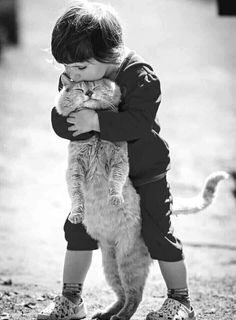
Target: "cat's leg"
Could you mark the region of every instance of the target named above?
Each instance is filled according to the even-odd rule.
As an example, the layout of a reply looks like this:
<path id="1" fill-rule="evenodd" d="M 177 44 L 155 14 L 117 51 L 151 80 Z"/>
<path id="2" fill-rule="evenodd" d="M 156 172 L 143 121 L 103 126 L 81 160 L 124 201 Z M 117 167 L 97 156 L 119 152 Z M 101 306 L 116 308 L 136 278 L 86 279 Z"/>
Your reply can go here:
<path id="1" fill-rule="evenodd" d="M 84 190 L 83 192 L 84 176 L 83 167 L 76 157 L 71 157 L 69 161 L 69 164 L 66 175 L 69 195 L 71 199 L 71 212 L 68 218 L 72 223 L 79 223 L 83 220 L 84 216 Z"/>
<path id="2" fill-rule="evenodd" d="M 121 185 L 120 181 L 116 181 L 113 179 L 109 181 L 109 203 L 110 203 L 114 206 L 120 206 L 123 202 L 124 204 L 124 198 L 122 192 L 122 183 Z"/>
<path id="3" fill-rule="evenodd" d="M 111 287 L 115 293 L 117 297 L 117 301 L 111 305 L 106 308 L 105 310 L 99 311 L 94 314 L 92 318 L 102 319 L 106 320 L 110 319 L 112 315 L 116 314 L 121 310 L 124 305 L 125 301 L 125 296 L 124 292 L 119 275 L 118 268 L 116 260 L 116 255 L 114 246 L 102 246 L 101 244 L 102 258 L 104 271 L 106 279 L 108 283 Z"/>
<path id="4" fill-rule="evenodd" d="M 125 248 L 125 244 L 118 247 L 117 257 L 118 265 L 120 276 L 122 283 L 122 287 L 124 288 L 126 297 L 124 306 L 117 314 L 111 317 L 111 320 L 127 320 L 131 318 L 137 309 L 142 299 L 143 291 L 146 280 L 148 273 L 151 260 L 150 256 L 146 247 L 141 238 L 137 239 L 134 246 L 128 250 Z"/>
<path id="5" fill-rule="evenodd" d="M 113 153 L 112 154 L 112 159 L 110 159 L 110 170 L 108 179 L 109 191 L 109 201 L 112 205 L 117 206 L 121 205 L 124 201 L 123 192 L 123 188 L 128 177 L 129 171 L 129 166 L 127 154 L 126 143 L 125 144 L 123 143 L 118 146 L 116 145 Z"/>

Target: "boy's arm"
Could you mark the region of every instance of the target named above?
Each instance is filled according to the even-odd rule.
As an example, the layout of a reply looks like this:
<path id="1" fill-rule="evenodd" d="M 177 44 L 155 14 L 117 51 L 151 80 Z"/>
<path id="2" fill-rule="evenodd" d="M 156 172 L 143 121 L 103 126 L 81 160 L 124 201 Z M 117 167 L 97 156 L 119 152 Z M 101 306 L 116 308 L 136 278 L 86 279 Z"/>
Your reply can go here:
<path id="1" fill-rule="evenodd" d="M 110 112 L 98 112 L 99 123 L 100 127 L 100 138 L 110 141 L 130 141 L 135 140 L 149 133 L 153 128 L 157 111 L 161 100 L 161 94 L 160 83 L 156 75 L 151 73 L 145 73 L 140 76 L 137 83 L 133 85 L 134 89 L 131 88 L 125 97 L 125 104 L 122 109 L 125 110 L 118 113 Z"/>
<path id="2" fill-rule="evenodd" d="M 79 140 L 85 140 L 90 138 L 94 133 L 95 132 L 88 132 L 83 134 L 77 135 L 75 138 L 73 135 L 73 131 L 68 131 L 68 129 L 71 124 L 70 124 L 66 121 L 66 117 L 63 116 L 59 114 L 58 113 L 55 107 L 54 107 L 51 112 L 51 121 L 53 129 L 56 134 L 62 138 L 67 139 L 72 141 Z"/>

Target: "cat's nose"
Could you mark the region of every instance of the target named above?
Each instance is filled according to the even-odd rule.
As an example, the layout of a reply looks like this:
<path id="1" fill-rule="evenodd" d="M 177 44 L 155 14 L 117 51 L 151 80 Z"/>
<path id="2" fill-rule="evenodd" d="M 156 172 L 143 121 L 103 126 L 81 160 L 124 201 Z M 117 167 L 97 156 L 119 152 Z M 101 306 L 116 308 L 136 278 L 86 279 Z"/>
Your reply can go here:
<path id="1" fill-rule="evenodd" d="M 92 96 L 93 92 L 94 91 L 88 90 L 87 91 L 85 94 L 86 95 L 90 98 Z"/>

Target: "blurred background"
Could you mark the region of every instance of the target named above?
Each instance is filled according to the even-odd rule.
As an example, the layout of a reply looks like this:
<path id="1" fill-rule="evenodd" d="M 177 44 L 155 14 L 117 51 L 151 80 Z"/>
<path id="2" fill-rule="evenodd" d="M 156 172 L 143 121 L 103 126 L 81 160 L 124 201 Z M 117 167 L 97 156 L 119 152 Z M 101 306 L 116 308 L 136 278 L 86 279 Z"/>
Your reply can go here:
<path id="1" fill-rule="evenodd" d="M 0 147 L 0 277 L 10 278 L 15 282 L 21 282 L 41 284 L 59 289 L 61 279 L 64 255 L 66 245 L 62 228 L 70 207 L 65 180 L 65 171 L 67 164 L 67 148 L 68 142 L 55 135 L 51 128 L 50 114 L 57 88 L 58 78 L 62 70 L 60 66 L 53 64 L 50 54 L 50 42 L 51 32 L 57 18 L 70 2 L 66 0 L 35 1 L 21 0 L 0 0 Z M 199 192 L 206 176 L 215 170 L 236 171 L 236 101 L 236 18 L 230 6 L 225 7 L 213 0 L 122 0 L 118 1 L 110 0 L 120 16 L 124 26 L 126 45 L 135 50 L 153 66 L 161 81 L 163 97 L 158 116 L 162 125 L 162 135 L 170 145 L 172 161 L 172 170 L 168 173 L 174 196 L 192 196 Z M 227 180 L 220 185 L 218 197 L 213 205 L 204 212 L 198 215 L 173 217 L 176 233 L 184 241 L 186 259 L 189 269 L 189 275 L 202 277 L 231 275 L 236 274 L 236 223 L 234 189 L 234 180 Z M 88 275 L 87 284 L 103 282 L 100 252 L 96 251 L 94 255 L 93 263 Z M 152 274 L 159 268 L 154 264 Z"/>

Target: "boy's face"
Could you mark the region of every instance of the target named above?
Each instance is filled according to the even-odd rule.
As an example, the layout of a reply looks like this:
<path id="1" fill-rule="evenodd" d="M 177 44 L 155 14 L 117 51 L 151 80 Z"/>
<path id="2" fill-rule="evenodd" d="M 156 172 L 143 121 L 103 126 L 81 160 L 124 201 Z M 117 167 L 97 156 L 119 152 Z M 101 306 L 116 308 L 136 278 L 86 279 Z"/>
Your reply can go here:
<path id="1" fill-rule="evenodd" d="M 65 69 L 65 72 L 70 79 L 76 82 L 83 81 L 94 81 L 102 78 L 106 76 L 110 67 L 110 65 L 105 63 L 100 62 L 94 59 L 90 59 L 89 61 L 79 62 L 74 63 L 70 64 L 66 64 L 64 65 Z"/>

